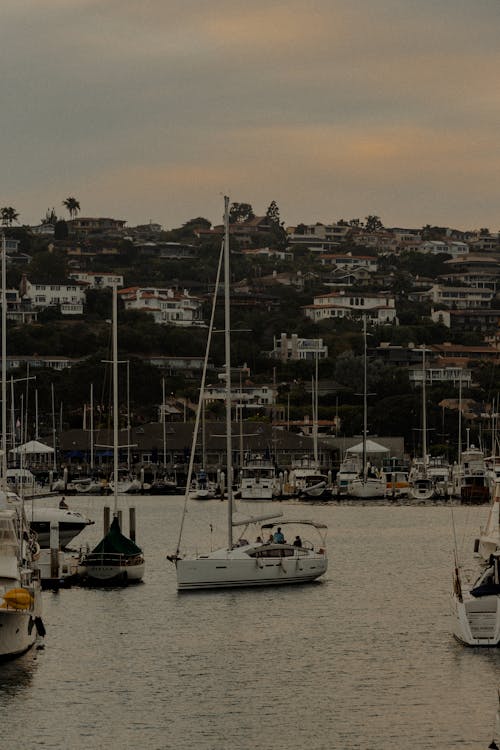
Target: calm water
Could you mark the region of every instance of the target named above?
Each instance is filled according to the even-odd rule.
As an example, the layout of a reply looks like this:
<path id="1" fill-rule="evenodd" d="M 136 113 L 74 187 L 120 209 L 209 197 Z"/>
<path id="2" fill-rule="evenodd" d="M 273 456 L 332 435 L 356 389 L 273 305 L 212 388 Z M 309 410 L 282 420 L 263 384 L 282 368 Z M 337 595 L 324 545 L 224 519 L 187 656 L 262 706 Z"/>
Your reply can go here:
<path id="1" fill-rule="evenodd" d="M 147 497 L 130 501 L 138 510 L 138 538 L 148 555 L 145 583 L 131 589 L 103 591 L 74 589 L 44 594 L 45 648 L 0 668 L 0 710 L 1 746 L 10 750 L 40 748 L 147 750 L 196 750 L 273 748 L 279 750 L 300 744 L 319 750 L 372 750 L 486 748 L 492 736 L 500 677 L 500 650 L 468 650 L 455 643 L 449 633 L 448 598 L 451 583 L 452 537 L 449 507 L 284 505 L 279 508 L 294 517 L 313 517 L 329 523 L 329 571 L 323 582 L 290 588 L 176 594 L 174 568 L 164 557 L 175 549 L 183 499 Z M 194 504 L 185 525 L 190 542 L 206 550 L 213 524 L 213 545 L 224 536 L 225 503 L 214 501 Z M 458 539 L 473 535 L 488 512 L 486 508 L 455 508 Z M 71 499 L 71 507 L 88 513 L 100 522 L 79 537 L 93 541 L 100 536 L 103 499 Z"/>

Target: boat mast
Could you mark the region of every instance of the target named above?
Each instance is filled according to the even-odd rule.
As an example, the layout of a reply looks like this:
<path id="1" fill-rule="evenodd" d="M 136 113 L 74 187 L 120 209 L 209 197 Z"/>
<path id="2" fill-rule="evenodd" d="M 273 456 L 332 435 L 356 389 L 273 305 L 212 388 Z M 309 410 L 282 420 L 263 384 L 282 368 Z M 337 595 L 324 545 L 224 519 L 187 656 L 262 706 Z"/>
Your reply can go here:
<path id="1" fill-rule="evenodd" d="M 6 319 L 7 321 L 6 309 L 6 240 L 4 232 L 2 236 L 1 283 L 1 315 L 2 337 L 1 347 L 2 357 L 2 367 L 1 376 L 2 380 L 1 389 L 2 411 L 2 466 L 1 487 L 3 492 L 6 493 L 7 487 L 6 483 L 7 471 L 7 376 L 6 330 Z"/>
<path id="2" fill-rule="evenodd" d="M 231 342 L 230 329 L 230 270 L 229 255 L 230 251 L 229 244 L 229 197 L 225 195 L 224 200 L 224 306 L 225 332 L 225 390 L 226 412 L 226 430 L 227 482 L 228 524 L 228 550 L 232 549 L 233 536 L 232 525 L 232 475 L 233 471 L 232 466 L 232 439 L 231 406 L 231 355 L 230 346 Z"/>
<path id="3" fill-rule="evenodd" d="M 422 351 L 422 450 L 424 467 L 427 465 L 427 431 L 426 408 L 426 374 L 425 351 L 425 345 Z"/>
<path id="4" fill-rule="evenodd" d="M 315 468 L 318 468 L 319 464 L 318 455 L 318 352 L 316 352 L 315 359 L 315 375 L 313 380 L 312 389 L 313 405 L 312 403 L 313 415 L 313 445 Z"/>
<path id="5" fill-rule="evenodd" d="M 117 291 L 116 286 L 113 286 L 112 305 L 112 361 L 113 383 L 113 492 L 114 498 L 113 515 L 116 519 L 118 512 L 118 471 L 119 455 L 118 440 L 119 436 L 118 429 L 118 356 L 117 333 Z"/>
<path id="6" fill-rule="evenodd" d="M 367 439 L 367 329 L 366 314 L 363 318 L 364 355 L 363 374 L 363 435 L 362 450 L 363 472 L 363 479 L 366 484 L 367 478 L 367 445 L 366 447 Z"/>

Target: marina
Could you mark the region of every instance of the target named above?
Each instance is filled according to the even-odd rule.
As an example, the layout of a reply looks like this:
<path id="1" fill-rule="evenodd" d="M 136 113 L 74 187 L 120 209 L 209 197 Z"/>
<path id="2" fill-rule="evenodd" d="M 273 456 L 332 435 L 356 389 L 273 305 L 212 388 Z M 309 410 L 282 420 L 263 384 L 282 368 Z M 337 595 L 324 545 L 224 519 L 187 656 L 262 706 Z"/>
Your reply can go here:
<path id="1" fill-rule="evenodd" d="M 279 508 L 296 519 L 306 514 L 329 526 L 329 570 L 319 582 L 302 586 L 177 594 L 175 570 L 165 558 L 165 551 L 175 547 L 184 498 L 144 496 L 140 501 L 138 531 L 149 560 L 143 584 L 126 589 L 96 590 L 76 587 L 58 592 L 43 591 L 45 646 L 1 667 L 0 708 L 5 746 L 15 747 L 21 736 L 26 747 L 43 745 L 81 750 L 98 744 L 123 750 L 146 747 L 213 750 L 214 746 L 247 750 L 267 741 L 271 728 L 279 728 L 271 746 L 281 750 L 299 743 L 325 748 L 369 748 L 375 750 L 476 748 L 487 746 L 496 709 L 495 687 L 500 669 L 499 649 L 469 650 L 452 637 L 449 602 L 453 548 L 449 507 L 349 502 L 322 504 L 286 502 Z M 212 525 L 213 548 L 224 542 L 226 531 L 226 503 L 215 500 L 196 504 L 196 512 L 186 530 L 186 544 L 202 548 Z M 79 497 L 74 509 L 96 520 L 76 541 L 92 545 L 100 539 L 103 497 Z M 459 536 L 475 524 L 470 507 L 453 507 Z M 269 691 L 269 682 L 279 675 L 280 684 L 289 684 L 289 690 Z M 484 523 L 489 509 L 485 506 L 472 509 Z M 258 505 L 259 512 L 274 512 L 275 503 Z M 29 724 L 24 719 L 23 710 L 29 710 Z M 467 561 L 474 564 L 472 548 Z"/>

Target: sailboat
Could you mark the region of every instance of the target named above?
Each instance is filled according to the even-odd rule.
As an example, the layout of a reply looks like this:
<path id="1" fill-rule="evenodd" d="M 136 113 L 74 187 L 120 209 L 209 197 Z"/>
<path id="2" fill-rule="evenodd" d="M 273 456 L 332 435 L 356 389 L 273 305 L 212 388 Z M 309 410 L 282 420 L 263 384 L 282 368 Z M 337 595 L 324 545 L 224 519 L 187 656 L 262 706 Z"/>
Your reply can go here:
<path id="1" fill-rule="evenodd" d="M 427 439 L 427 419 L 426 386 L 425 348 L 422 349 L 422 457 L 413 459 L 409 474 L 409 495 L 411 499 L 423 501 L 430 499 L 435 495 L 434 483 L 428 472 Z"/>
<path id="2" fill-rule="evenodd" d="M 315 375 L 312 381 L 312 404 L 313 426 L 313 459 L 309 456 L 305 456 L 293 466 L 290 472 L 290 483 L 294 489 L 294 493 L 300 498 L 306 500 L 318 500 L 326 495 L 329 482 L 329 477 L 321 472 L 318 447 L 318 355 L 315 358 Z"/>
<path id="3" fill-rule="evenodd" d="M 225 378 L 227 485 L 227 545 L 212 552 L 193 556 L 180 556 L 180 541 L 182 533 L 182 524 L 176 554 L 168 557 L 176 566 L 178 591 L 189 590 L 302 583 L 315 580 L 327 571 L 327 558 L 325 544 L 326 525 L 309 521 L 307 528 L 314 528 L 320 533 L 320 545 L 304 540 L 301 546 L 285 543 L 281 530 L 275 538 L 281 540 L 264 542 L 259 534 L 255 543 L 249 543 L 241 532 L 237 545 L 234 544 L 233 532 L 235 526 L 245 526 L 266 520 L 265 516 L 237 521 L 233 519 L 231 394 L 230 319 L 229 197 L 224 198 L 224 290 Z M 292 521 L 282 520 L 281 526 Z M 272 519 L 281 514 L 273 514 Z"/>
<path id="4" fill-rule="evenodd" d="M 1 316 L 2 330 L 1 409 L 2 443 L 0 500 L 0 659 L 12 658 L 25 652 L 33 646 L 38 635 L 44 637 L 45 631 L 42 620 L 42 604 L 40 578 L 33 564 L 39 552 L 35 536 L 31 531 L 25 514 L 23 501 L 8 494 L 6 481 L 7 469 L 7 429 L 6 406 L 7 401 L 6 348 L 6 295 L 5 290 L 6 268 L 6 243 L 3 235 L 1 266 Z"/>
<path id="5" fill-rule="evenodd" d="M 361 499 L 368 498 L 382 498 L 386 495 L 387 487 L 385 477 L 373 474 L 371 468 L 368 464 L 367 455 L 367 436 L 368 432 L 367 425 L 367 324 L 365 315 L 363 319 L 364 355 L 363 396 L 363 433 L 362 444 L 363 448 L 362 457 L 362 472 L 360 476 L 350 480 L 347 490 L 349 496 Z"/>
<path id="6" fill-rule="evenodd" d="M 461 579 L 461 574 L 458 562 L 455 563 L 454 582 L 452 597 L 453 633 L 456 639 L 465 645 L 472 646 L 500 646 L 500 551 L 496 551 L 490 557 L 490 561 L 488 566 L 470 587 L 464 586 Z"/>
<path id="7" fill-rule="evenodd" d="M 145 563 L 142 549 L 136 545 L 135 541 L 127 537 L 121 532 L 118 509 L 118 489 L 119 485 L 118 476 L 119 451 L 118 438 L 119 433 L 118 410 L 118 356 L 117 333 L 117 292 L 114 286 L 113 291 L 113 311 L 112 322 L 113 334 L 112 338 L 113 354 L 113 464 L 114 471 L 113 480 L 113 518 L 109 529 L 101 541 L 91 552 L 84 555 L 79 564 L 79 573 L 88 582 L 98 585 L 115 585 L 139 582 L 143 578 Z"/>

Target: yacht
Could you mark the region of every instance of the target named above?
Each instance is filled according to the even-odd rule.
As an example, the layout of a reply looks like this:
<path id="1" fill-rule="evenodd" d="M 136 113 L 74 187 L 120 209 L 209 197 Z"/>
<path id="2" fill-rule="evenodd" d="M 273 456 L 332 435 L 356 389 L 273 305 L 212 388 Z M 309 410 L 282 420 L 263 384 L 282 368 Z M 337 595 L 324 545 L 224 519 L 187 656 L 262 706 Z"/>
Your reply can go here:
<path id="1" fill-rule="evenodd" d="M 451 472 L 451 492 L 454 497 L 460 498 L 463 503 L 468 504 L 479 504 L 488 502 L 490 495 L 484 452 L 473 445 L 460 453 L 460 462 L 453 465 Z"/>
<path id="2" fill-rule="evenodd" d="M 241 500 L 266 501 L 270 501 L 279 494 L 278 480 L 276 476 L 276 470 L 272 460 L 261 455 L 249 456 L 244 463 L 241 471 L 240 486 L 239 490 Z"/>
<path id="3" fill-rule="evenodd" d="M 470 588 L 465 588 L 462 584 L 458 565 L 455 566 L 454 583 L 452 598 L 453 634 L 458 641 L 469 646 L 500 646 L 500 551 L 495 551 L 490 558 L 490 563 L 487 568 Z"/>
<path id="4" fill-rule="evenodd" d="M 289 483 L 293 489 L 293 493 L 300 498 L 315 500 L 320 499 L 328 493 L 329 477 L 320 471 L 319 462 L 312 460 L 306 455 L 302 460 L 295 464 L 289 475 Z"/>
<path id="5" fill-rule="evenodd" d="M 500 549 L 500 480 L 494 485 L 493 496 L 490 505 L 487 521 L 485 526 L 480 528 L 480 533 L 478 538 L 475 543 L 475 550 L 485 561 L 489 561 L 491 554 Z"/>

